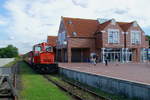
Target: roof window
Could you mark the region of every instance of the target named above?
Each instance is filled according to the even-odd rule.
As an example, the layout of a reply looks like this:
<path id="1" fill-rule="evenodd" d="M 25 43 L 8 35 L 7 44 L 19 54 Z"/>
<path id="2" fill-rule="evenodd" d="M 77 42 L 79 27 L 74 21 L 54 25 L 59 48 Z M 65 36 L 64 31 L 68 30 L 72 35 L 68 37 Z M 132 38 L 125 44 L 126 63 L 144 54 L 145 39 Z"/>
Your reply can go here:
<path id="1" fill-rule="evenodd" d="M 72 21 L 70 20 L 69 19 L 68 24 L 72 24 Z"/>
<path id="2" fill-rule="evenodd" d="M 73 36 L 77 36 L 77 33 L 76 32 L 72 32 Z"/>

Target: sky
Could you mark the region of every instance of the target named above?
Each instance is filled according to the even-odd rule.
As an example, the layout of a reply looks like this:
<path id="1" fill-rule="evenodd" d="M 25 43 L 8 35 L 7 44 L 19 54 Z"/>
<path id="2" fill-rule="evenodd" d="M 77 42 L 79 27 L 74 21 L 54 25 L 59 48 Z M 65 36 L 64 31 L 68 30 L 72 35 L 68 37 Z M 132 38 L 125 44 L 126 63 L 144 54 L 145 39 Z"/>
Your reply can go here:
<path id="1" fill-rule="evenodd" d="M 144 31 L 146 35 L 150 35 L 150 8 L 149 3 L 150 5 L 150 0 L 0 0 L 0 49 L 1 47 L 5 47 L 9 44 L 12 44 L 18 48 L 19 48 L 19 53 L 23 54 L 31 50 L 33 45 L 42 42 L 46 42 L 47 38 L 48 35 L 52 35 L 55 36 L 58 34 L 59 24 L 60 24 L 61 16 L 68 17 L 82 18 L 95 19 L 100 18 L 111 19 L 113 18 L 118 21 L 124 21 L 126 22 L 137 21 L 138 23 Z"/>

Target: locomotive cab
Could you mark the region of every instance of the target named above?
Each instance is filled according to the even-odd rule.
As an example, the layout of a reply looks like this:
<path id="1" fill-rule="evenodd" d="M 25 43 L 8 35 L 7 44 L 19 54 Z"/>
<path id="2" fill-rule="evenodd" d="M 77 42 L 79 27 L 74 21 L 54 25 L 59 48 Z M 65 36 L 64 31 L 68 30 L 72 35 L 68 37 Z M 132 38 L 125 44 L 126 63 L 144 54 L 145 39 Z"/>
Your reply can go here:
<path id="1" fill-rule="evenodd" d="M 55 53 L 53 51 L 53 47 L 44 42 L 33 46 L 33 60 L 34 66 L 37 66 L 35 67 L 41 70 L 45 73 L 48 71 L 52 71 L 52 72 L 57 69 L 59 69 L 57 67 L 57 63 L 56 65 L 54 59 L 55 61 Z"/>
<path id="2" fill-rule="evenodd" d="M 38 44 L 33 47 L 34 59 L 34 63 L 39 64 L 52 64 L 56 61 L 54 61 L 55 54 L 53 52 L 53 47 L 50 46 L 46 43 L 40 43 L 42 44 Z"/>

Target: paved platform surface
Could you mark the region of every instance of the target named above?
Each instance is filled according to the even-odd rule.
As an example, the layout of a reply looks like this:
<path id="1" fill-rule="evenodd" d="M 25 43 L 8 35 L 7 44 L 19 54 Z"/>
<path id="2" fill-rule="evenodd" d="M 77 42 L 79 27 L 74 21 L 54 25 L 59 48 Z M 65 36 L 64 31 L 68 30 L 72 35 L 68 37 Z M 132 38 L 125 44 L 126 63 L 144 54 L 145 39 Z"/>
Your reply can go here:
<path id="1" fill-rule="evenodd" d="M 112 63 L 107 66 L 103 65 L 105 64 L 99 63 L 95 66 L 89 63 L 61 63 L 60 62 L 59 67 L 66 68 L 79 71 L 84 72 L 92 73 L 93 74 L 106 76 L 119 79 L 124 80 L 131 81 L 144 84 L 149 84 L 150 86 L 150 63 L 136 63 L 120 64 Z"/>
<path id="2" fill-rule="evenodd" d="M 0 67 L 2 67 L 10 62 L 14 60 L 14 58 L 0 58 Z"/>

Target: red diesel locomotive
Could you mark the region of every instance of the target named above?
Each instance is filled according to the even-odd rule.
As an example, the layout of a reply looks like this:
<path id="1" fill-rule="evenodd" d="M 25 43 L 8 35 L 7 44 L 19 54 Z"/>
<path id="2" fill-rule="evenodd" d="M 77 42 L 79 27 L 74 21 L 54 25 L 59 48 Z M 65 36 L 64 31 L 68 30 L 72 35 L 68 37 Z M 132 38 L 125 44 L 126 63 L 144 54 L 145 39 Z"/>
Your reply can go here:
<path id="1" fill-rule="evenodd" d="M 41 73 L 45 73 L 45 74 L 57 72 L 58 68 L 58 64 L 55 63 L 55 54 L 53 50 L 53 47 L 44 42 L 43 43 L 37 44 L 33 46 L 33 50 L 24 55 L 23 59 L 29 64 L 37 71 Z"/>

